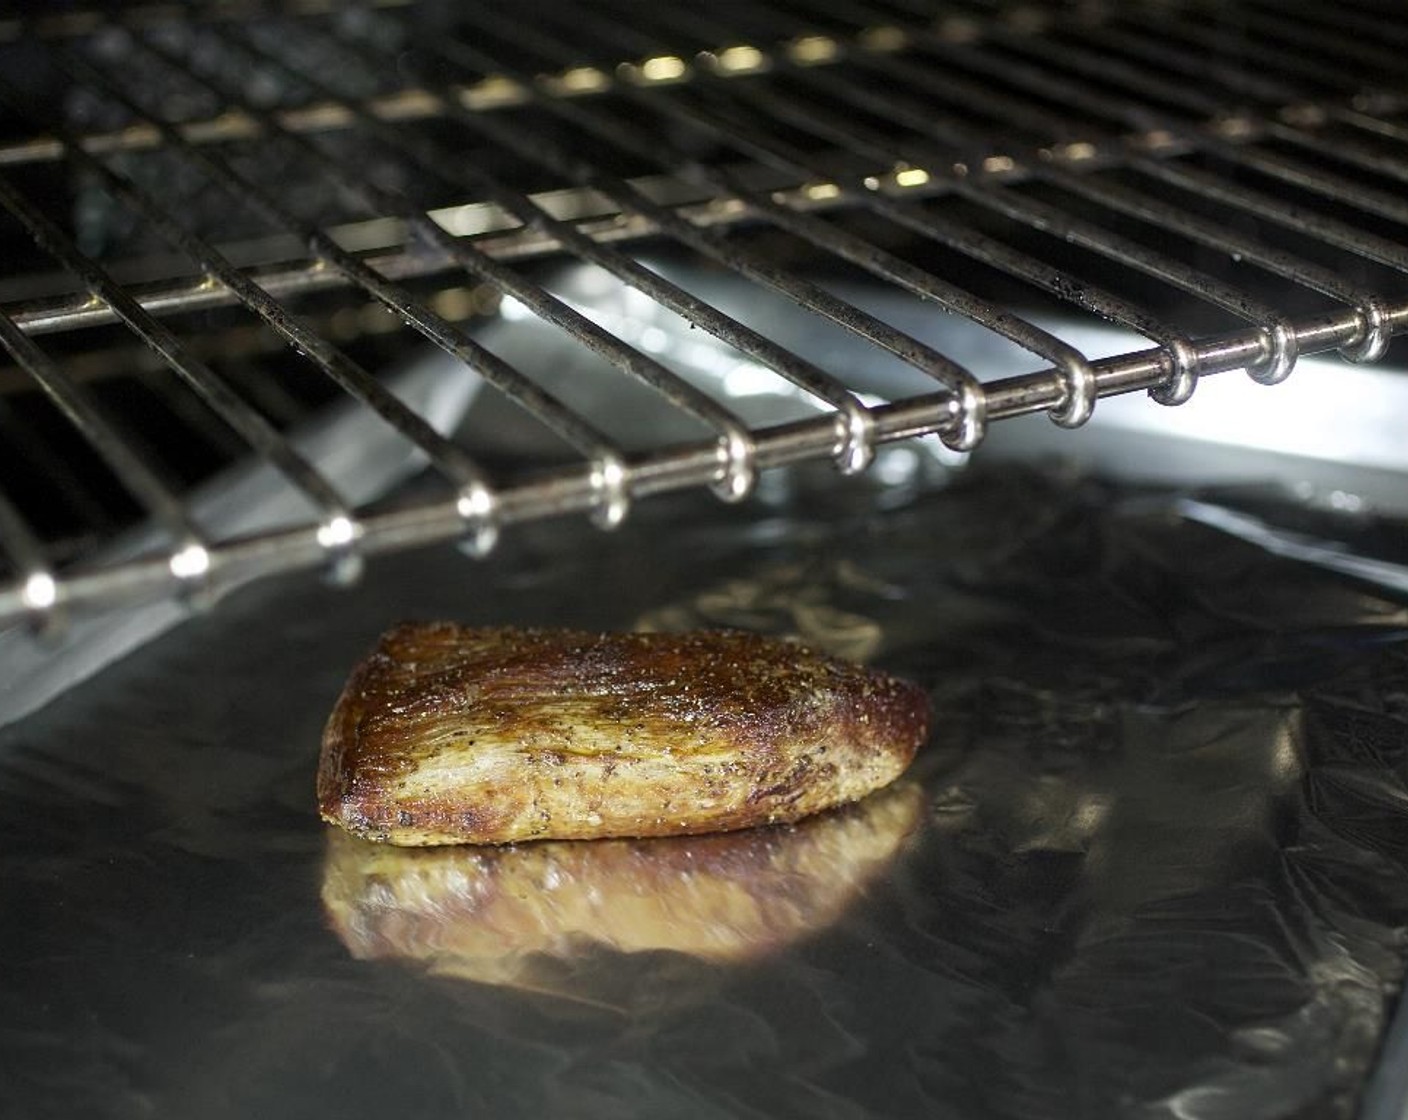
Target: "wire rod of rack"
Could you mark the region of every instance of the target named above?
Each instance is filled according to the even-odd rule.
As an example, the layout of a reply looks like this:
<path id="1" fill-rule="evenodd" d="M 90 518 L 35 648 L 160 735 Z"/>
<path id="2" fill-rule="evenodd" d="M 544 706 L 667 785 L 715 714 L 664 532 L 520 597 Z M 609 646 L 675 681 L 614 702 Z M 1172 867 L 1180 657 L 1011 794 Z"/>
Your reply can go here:
<path id="1" fill-rule="evenodd" d="M 976 4 L 939 10 L 923 0 L 777 0 L 702 11 L 674 5 L 639 11 L 624 0 L 542 0 L 528 20 L 479 6 L 429 23 L 415 0 L 381 0 L 349 18 L 315 4 L 230 1 L 195 15 L 149 8 L 0 20 L 0 49 L 38 52 L 64 89 L 96 91 L 106 108 L 95 125 L 70 120 L 64 98 L 38 97 L 7 70 L 8 127 L 0 135 L 0 236 L 25 238 L 74 283 L 0 305 L 0 387 L 45 397 L 166 535 L 162 548 L 115 564 L 62 560 L 15 492 L 0 479 L 0 622 L 53 623 L 69 612 L 325 563 L 350 576 L 345 559 L 457 538 L 487 552 L 503 525 L 580 511 L 612 528 L 640 497 L 702 484 L 729 501 L 747 496 L 759 471 L 815 457 L 863 470 L 882 442 L 935 433 L 956 451 L 977 448 L 990 423 L 1038 411 L 1078 427 L 1105 396 L 1145 389 L 1165 405 L 1186 402 L 1201 378 L 1237 368 L 1270 385 L 1289 376 L 1299 355 L 1336 350 L 1351 361 L 1375 361 L 1408 325 L 1407 85 L 1397 64 L 1408 23 L 1308 1 L 1291 21 L 1266 4 L 1237 4 L 1238 38 L 1182 5 L 1136 5 L 1071 23 L 1031 5 Z M 139 444 L 108 420 L 80 374 L 83 331 L 122 325 L 144 355 L 192 393 L 231 442 L 273 465 L 308 504 L 306 525 L 212 540 Z M 246 315 L 270 337 L 253 349 L 302 362 L 420 451 L 451 493 L 389 508 L 350 509 L 331 478 L 303 458 L 258 402 L 241 394 L 170 317 L 220 308 Z M 315 293 L 376 303 L 558 436 L 577 458 L 505 481 L 429 424 L 293 304 Z M 453 277 L 515 303 L 695 424 L 700 434 L 641 452 L 624 449 L 601 418 L 495 354 L 412 286 L 421 277 Z M 521 266 L 551 253 L 594 267 L 811 398 L 815 416 L 761 427 L 747 425 L 728 402 L 552 292 Z M 649 266 L 635 245 L 646 238 L 691 255 L 923 375 L 929 390 L 896 400 L 868 400 L 840 373 Z M 971 368 L 820 281 L 827 268 L 846 268 L 1027 351 L 1034 367 L 1018 375 Z M 122 281 L 130 262 L 96 257 L 26 183 L 71 172 L 140 221 L 179 257 L 140 282 Z M 901 246 L 932 245 L 1079 313 L 1112 321 L 1149 346 L 1093 361 L 1054 330 L 973 287 L 962 272 L 919 263 Z M 154 157 L 173 159 L 268 232 L 239 245 L 184 212 L 137 172 Z M 243 153 L 287 153 L 340 199 L 337 217 L 307 211 Z M 1227 324 L 1209 333 L 1148 299 L 1145 290 L 1174 293 Z M 464 154 L 467 145 L 532 168 L 532 186 Z M 345 157 L 348 141 L 402 172 L 399 185 Z M 455 200 L 427 207 L 404 184 L 423 180 L 452 188 Z M 272 102 L 239 76 L 258 73 L 299 96 Z M 767 248 L 771 231 L 807 252 L 805 267 Z M 25 292 L 23 273 L 0 276 L 4 292 Z M 552 127 L 527 130 L 522 113 Z"/>

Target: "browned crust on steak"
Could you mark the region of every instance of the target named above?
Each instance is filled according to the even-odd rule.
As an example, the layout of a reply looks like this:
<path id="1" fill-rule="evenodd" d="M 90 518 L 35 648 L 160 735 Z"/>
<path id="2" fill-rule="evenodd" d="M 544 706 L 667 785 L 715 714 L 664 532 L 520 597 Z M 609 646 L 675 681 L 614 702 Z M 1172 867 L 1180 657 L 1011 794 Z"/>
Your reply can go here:
<path id="1" fill-rule="evenodd" d="M 928 698 L 915 685 L 793 645 L 739 632 L 661 634 L 467 628 L 438 622 L 393 628 L 353 673 L 326 726 L 317 780 L 322 817 L 359 836 L 405 845 L 694 834 L 793 820 L 861 797 L 901 774 L 928 733 Z"/>

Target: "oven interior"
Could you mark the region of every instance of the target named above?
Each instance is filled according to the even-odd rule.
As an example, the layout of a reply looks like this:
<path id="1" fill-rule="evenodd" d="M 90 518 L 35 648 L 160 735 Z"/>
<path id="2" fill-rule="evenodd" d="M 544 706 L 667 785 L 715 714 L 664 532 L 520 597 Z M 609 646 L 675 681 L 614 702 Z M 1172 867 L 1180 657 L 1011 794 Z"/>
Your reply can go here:
<path id="1" fill-rule="evenodd" d="M 119 1116 L 154 1104 L 233 1116 L 278 1099 L 295 1113 L 332 1089 L 351 1111 L 389 1106 L 419 1077 L 425 1107 L 611 1111 L 633 1097 L 675 1115 L 1039 1115 L 1051 1107 L 1133 1115 L 1384 1115 L 1402 1107 L 1404 1030 L 1391 1030 L 1408 915 L 1401 799 L 1408 726 L 1401 683 L 1408 618 L 1408 194 L 1408 23 L 1394 5 L 825 0 L 636 5 L 624 0 L 527 0 L 509 10 L 426 0 L 57 5 L 0 16 L 0 772 L 1 853 L 20 899 L 73 898 L 76 913 L 3 923 L 21 1007 L 0 1064 L 71 1055 L 68 1075 L 32 1063 L 17 1083 L 32 1104 L 77 1099 Z M 337 681 L 381 626 L 433 614 L 544 625 L 759 628 L 913 672 L 953 717 L 918 774 L 921 808 L 726 855 L 758 896 L 801 892 L 806 929 L 726 964 L 670 941 L 558 959 L 509 983 L 442 928 L 387 943 L 385 894 L 450 891 L 469 874 L 542 885 L 544 864 L 385 866 L 325 839 L 297 794 Z M 120 968 L 46 1003 L 46 944 Z M 150 999 L 130 1049 L 101 1001 Z M 146 885 L 123 898 L 99 876 L 101 853 Z M 1183 1009 L 1145 1024 L 1112 991 Z M 664 892 L 673 931 L 711 921 Z M 828 894 L 799 867 L 824 857 L 838 868 Z M 145 912 L 186 930 L 143 941 Z"/>
<path id="2" fill-rule="evenodd" d="M 1204 6 L 865 5 L 670 5 L 648 14 L 606 5 L 533 4 L 517 16 L 430 3 L 122 8 L 109 17 L 65 8 L 4 24 L 4 349 L 5 558 L 0 619 L 52 626 L 95 609 L 178 595 L 210 598 L 252 576 L 318 565 L 350 581 L 365 556 L 449 539 L 485 552 L 504 528 L 535 518 L 579 512 L 610 528 L 647 496 L 698 485 L 741 501 L 763 471 L 807 459 L 832 459 L 843 474 L 863 470 L 887 443 L 923 434 L 939 459 L 967 456 L 1000 421 L 1042 412 L 1064 429 L 1082 426 L 1102 398 L 1145 390 L 1166 406 L 1189 400 L 1201 378 L 1234 369 L 1277 384 L 1312 354 L 1380 362 L 1404 320 L 1402 97 L 1395 21 L 1308 6 L 1303 16 Z M 1320 396 L 1319 439 L 1274 416 L 1271 393 L 1224 406 L 1237 441 L 1368 468 L 1403 469 L 1399 433 L 1371 418 L 1401 408 L 1399 383 L 1337 368 Z M 357 438 L 428 481 L 413 501 L 384 501 L 391 485 L 311 456 L 299 428 L 339 405 L 358 422 Z M 271 510 L 231 521 L 201 502 L 198 486 L 240 466 L 265 472 Z M 1338 425 L 1340 394 L 1368 406 Z"/>

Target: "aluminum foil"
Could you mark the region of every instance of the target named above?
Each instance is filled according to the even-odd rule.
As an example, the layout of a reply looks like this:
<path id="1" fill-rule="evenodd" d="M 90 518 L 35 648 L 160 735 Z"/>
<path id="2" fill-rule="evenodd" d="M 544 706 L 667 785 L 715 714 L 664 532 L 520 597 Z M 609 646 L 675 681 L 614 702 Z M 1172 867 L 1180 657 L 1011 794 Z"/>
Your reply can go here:
<path id="1" fill-rule="evenodd" d="M 0 733 L 0 1114 L 22 1116 L 1048 1117 L 1341 1117 L 1355 1114 L 1373 1075 L 1402 978 L 1408 913 L 1408 605 L 1389 585 L 1228 530 L 1207 515 L 1226 495 L 1170 495 L 1022 468 L 977 468 L 949 484 L 813 481 L 810 469 L 772 479 L 760 500 L 735 509 L 698 496 L 647 504 L 613 537 L 571 520 L 517 529 L 481 564 L 444 549 L 377 560 L 354 593 L 301 577 L 252 586 Z M 734 626 L 794 636 L 921 680 L 932 692 L 936 729 L 907 781 L 886 799 L 791 829 L 698 840 L 400 857 L 331 835 L 313 810 L 313 775 L 320 729 L 347 672 L 385 626 L 405 617 L 600 628 Z M 1387 528 L 1325 514 L 1316 524 L 1342 558 Z"/>

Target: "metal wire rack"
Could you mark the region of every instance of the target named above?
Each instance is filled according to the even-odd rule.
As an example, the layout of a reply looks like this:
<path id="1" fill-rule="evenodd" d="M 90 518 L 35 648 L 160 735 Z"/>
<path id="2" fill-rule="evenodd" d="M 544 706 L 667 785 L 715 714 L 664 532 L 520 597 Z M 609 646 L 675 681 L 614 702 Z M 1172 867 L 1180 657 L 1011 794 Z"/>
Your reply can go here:
<path id="1" fill-rule="evenodd" d="M 1268 385 L 1288 377 L 1299 355 L 1336 349 L 1351 361 L 1377 360 L 1408 323 L 1408 76 L 1408 18 L 1391 3 L 1013 4 L 995 0 L 778 0 L 639 7 L 623 0 L 473 6 L 380 0 L 355 6 L 228 1 L 0 16 L 0 348 L 0 623 L 58 624 L 69 610 L 219 588 L 252 575 L 323 564 L 350 575 L 363 555 L 458 538 L 483 553 L 505 524 L 581 510 L 609 528 L 642 496 L 702 484 L 739 501 L 762 469 L 829 455 L 845 473 L 864 470 L 879 443 L 933 433 L 956 452 L 976 448 L 991 422 L 1043 410 L 1060 426 L 1084 424 L 1101 397 L 1143 389 L 1167 406 L 1188 400 L 1201 376 L 1240 368 Z M 547 261 L 575 260 L 717 340 L 728 352 L 814 402 L 808 416 L 762 425 L 743 419 L 726 394 L 685 374 L 644 337 L 625 338 L 555 288 Z M 374 370 L 412 338 L 439 349 L 553 434 L 566 451 L 534 469 L 503 470 L 429 422 Z M 509 306 L 598 358 L 602 377 L 644 386 L 695 434 L 634 446 L 613 432 L 612 418 L 489 348 L 475 324 Z M 361 504 L 295 440 L 300 395 L 322 406 L 333 394 L 357 402 L 421 454 L 439 486 L 405 502 Z M 785 345 L 741 304 L 708 299 L 657 262 L 682 257 L 751 291 L 769 292 L 922 378 L 923 390 L 879 402 L 821 356 Z M 205 471 L 253 456 L 303 497 L 296 524 L 226 536 L 192 511 L 190 446 L 219 446 Z M 970 368 L 852 297 L 836 278 L 858 278 L 1002 339 L 1027 356 L 1022 371 Z M 1148 344 L 1093 361 L 1030 307 L 1117 324 Z M 107 545 L 135 523 L 157 530 L 143 546 L 115 554 Z"/>

